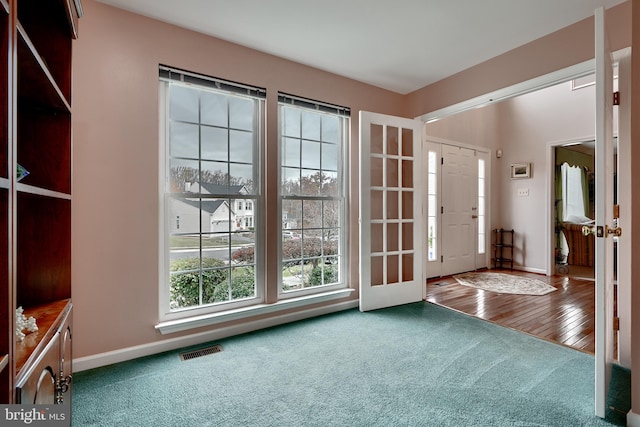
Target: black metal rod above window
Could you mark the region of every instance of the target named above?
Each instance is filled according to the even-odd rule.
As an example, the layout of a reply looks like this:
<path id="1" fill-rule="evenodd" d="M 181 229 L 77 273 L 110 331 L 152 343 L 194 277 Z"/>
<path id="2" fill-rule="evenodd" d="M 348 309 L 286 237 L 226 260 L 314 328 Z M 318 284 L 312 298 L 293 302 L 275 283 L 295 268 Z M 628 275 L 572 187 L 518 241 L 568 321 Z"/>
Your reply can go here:
<path id="1" fill-rule="evenodd" d="M 170 67 L 163 65 L 159 65 L 159 76 L 161 80 L 172 82 L 178 82 L 195 84 L 206 87 L 223 90 L 234 93 L 252 96 L 263 99 L 266 99 L 266 89 L 225 80 L 188 71 Z"/>
<path id="2" fill-rule="evenodd" d="M 350 117 L 350 108 L 317 101 L 283 93 L 278 93 L 278 101 L 282 103 L 318 111 L 340 115 L 341 116 Z"/>

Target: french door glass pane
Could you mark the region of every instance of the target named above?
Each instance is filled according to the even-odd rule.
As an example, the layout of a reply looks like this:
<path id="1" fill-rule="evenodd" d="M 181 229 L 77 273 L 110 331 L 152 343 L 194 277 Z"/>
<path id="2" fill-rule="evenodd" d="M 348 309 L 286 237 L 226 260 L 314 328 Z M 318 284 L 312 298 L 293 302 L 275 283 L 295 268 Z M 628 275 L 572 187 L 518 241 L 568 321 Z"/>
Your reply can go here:
<path id="1" fill-rule="evenodd" d="M 398 160 L 395 158 L 388 158 L 386 164 L 387 164 L 386 177 L 387 178 L 386 185 L 388 187 L 399 187 L 399 169 Z"/>
<path id="2" fill-rule="evenodd" d="M 387 148 L 386 155 L 397 156 L 399 153 L 399 130 L 397 127 L 389 126 L 387 128 Z"/>
<path id="3" fill-rule="evenodd" d="M 399 249 L 399 223 L 388 223 L 386 229 L 387 227 L 387 239 L 386 252 L 397 252 Z"/>

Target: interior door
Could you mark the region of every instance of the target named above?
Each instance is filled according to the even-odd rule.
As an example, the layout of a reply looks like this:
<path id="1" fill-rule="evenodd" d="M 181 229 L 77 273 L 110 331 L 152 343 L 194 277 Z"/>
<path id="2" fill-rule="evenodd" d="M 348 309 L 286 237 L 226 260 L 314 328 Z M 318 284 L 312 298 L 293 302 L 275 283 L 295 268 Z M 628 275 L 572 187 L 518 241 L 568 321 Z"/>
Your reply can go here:
<path id="1" fill-rule="evenodd" d="M 475 150 L 451 145 L 442 145 L 442 188 L 441 192 L 442 208 L 442 235 L 447 237 L 441 240 L 442 246 L 442 275 L 449 275 L 469 271 L 475 269 L 476 240 L 477 235 L 476 224 L 478 215 L 477 208 L 477 172 Z"/>
<path id="2" fill-rule="evenodd" d="M 596 202 L 595 252 L 596 296 L 595 301 L 595 412 L 597 416 L 604 418 L 606 409 L 607 394 L 613 358 L 613 236 L 610 228 L 613 224 L 613 179 L 614 173 L 613 160 L 613 66 L 606 35 L 605 12 L 603 7 L 595 10 L 596 106 L 596 140 L 595 161 L 596 176 L 595 180 Z"/>
<path id="3" fill-rule="evenodd" d="M 422 122 L 408 119 L 361 111 L 360 118 L 360 290 L 359 298 L 360 310 L 364 311 L 408 303 L 422 300 L 426 288 L 422 270 L 422 221 L 421 168 Z"/>

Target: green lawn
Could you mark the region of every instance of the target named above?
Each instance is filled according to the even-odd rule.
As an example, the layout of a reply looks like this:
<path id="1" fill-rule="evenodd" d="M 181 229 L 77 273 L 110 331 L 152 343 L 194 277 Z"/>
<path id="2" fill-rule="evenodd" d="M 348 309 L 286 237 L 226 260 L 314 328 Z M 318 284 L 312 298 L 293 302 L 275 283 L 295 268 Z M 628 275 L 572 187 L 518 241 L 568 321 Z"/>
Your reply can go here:
<path id="1" fill-rule="evenodd" d="M 199 249 L 200 241 L 198 237 L 186 236 L 170 236 L 170 248 L 175 249 L 181 248 L 184 249 Z M 226 237 L 202 238 L 202 248 L 225 247 L 229 245 L 229 239 Z M 247 244 L 246 240 L 237 239 L 232 236 L 231 243 L 234 244 Z"/>

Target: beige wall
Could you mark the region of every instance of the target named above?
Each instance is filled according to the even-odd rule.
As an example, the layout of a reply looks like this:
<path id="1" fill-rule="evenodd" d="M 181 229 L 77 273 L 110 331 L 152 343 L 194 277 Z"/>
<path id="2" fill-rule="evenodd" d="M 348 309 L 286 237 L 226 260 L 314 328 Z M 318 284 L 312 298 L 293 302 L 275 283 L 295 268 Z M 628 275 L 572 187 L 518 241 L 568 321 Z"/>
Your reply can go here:
<path id="1" fill-rule="evenodd" d="M 81 21 L 80 38 L 74 43 L 73 116 L 73 248 L 74 357 L 78 358 L 159 341 L 180 335 L 161 336 L 153 327 L 158 322 L 159 197 L 158 175 L 159 151 L 158 116 L 158 64 L 164 64 L 266 88 L 268 93 L 267 106 L 267 191 L 273 202 L 277 189 L 277 175 L 270 165 L 277 165 L 277 91 L 285 92 L 350 107 L 352 111 L 351 167 L 357 177 L 358 111 L 362 109 L 399 115 L 402 111 L 403 99 L 400 95 L 133 14 L 89 0 L 82 2 L 86 14 Z M 350 182 L 351 201 L 350 212 L 351 242 L 357 242 L 357 179 Z M 357 243 L 350 246 L 350 285 L 357 289 Z M 271 301 L 277 288 L 275 269 L 270 269 L 268 290 Z M 267 211 L 269 223 L 279 221 L 276 203 L 270 203 Z M 276 227 L 268 227 L 268 239 L 273 243 L 276 238 Z M 268 253 L 270 265 L 276 265 L 274 244 Z"/>
<path id="2" fill-rule="evenodd" d="M 578 64 L 594 57 L 594 27 L 593 18 L 589 18 L 463 71 L 412 93 L 407 96 L 406 113 L 407 117 L 415 117 L 504 88 Z M 612 50 L 616 50 L 629 45 L 631 35 L 630 2 L 628 1 L 607 11 L 607 20 L 611 23 L 609 36 Z"/>

